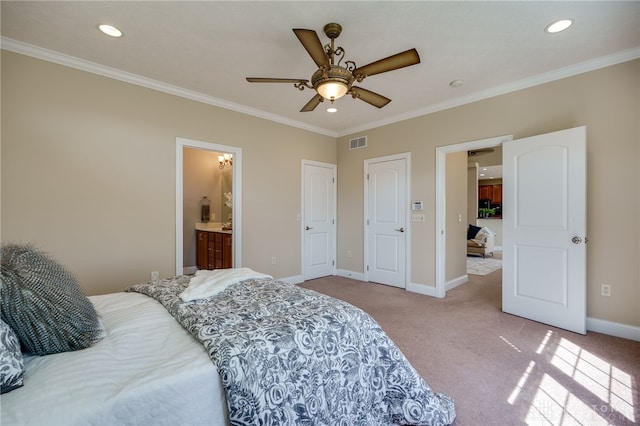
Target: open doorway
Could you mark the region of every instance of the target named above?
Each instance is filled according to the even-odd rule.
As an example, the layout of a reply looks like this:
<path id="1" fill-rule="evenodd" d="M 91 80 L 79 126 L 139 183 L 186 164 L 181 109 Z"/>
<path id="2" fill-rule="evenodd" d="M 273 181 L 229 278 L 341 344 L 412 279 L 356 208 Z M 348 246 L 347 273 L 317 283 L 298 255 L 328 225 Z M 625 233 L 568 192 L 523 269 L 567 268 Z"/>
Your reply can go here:
<path id="1" fill-rule="evenodd" d="M 498 137 L 468 142 L 441 147 L 436 148 L 436 285 L 435 296 L 441 298 L 445 297 L 447 289 L 446 276 L 446 245 L 447 241 L 446 222 L 446 154 L 455 153 L 466 151 L 477 150 L 500 146 L 503 142 L 512 140 L 512 135 Z"/>
<path id="2" fill-rule="evenodd" d="M 186 152 L 201 152 L 205 161 L 211 162 L 210 167 L 220 167 L 219 181 L 211 183 L 218 186 L 217 192 L 212 190 L 214 205 L 215 220 L 229 227 L 233 223 L 232 242 L 233 267 L 240 267 L 242 263 L 241 255 L 242 231 L 242 184 L 241 180 L 242 172 L 242 152 L 241 148 L 218 144 L 181 138 L 176 138 L 176 239 L 175 243 L 176 259 L 176 275 L 191 273 L 192 265 L 185 263 L 186 250 L 190 250 L 191 244 L 185 249 L 185 236 L 190 234 L 199 218 L 195 217 L 186 217 L 184 211 L 186 193 L 184 189 L 185 178 L 184 161 Z M 203 195 L 198 191 L 198 200 L 186 200 L 190 203 L 198 202 Z"/>

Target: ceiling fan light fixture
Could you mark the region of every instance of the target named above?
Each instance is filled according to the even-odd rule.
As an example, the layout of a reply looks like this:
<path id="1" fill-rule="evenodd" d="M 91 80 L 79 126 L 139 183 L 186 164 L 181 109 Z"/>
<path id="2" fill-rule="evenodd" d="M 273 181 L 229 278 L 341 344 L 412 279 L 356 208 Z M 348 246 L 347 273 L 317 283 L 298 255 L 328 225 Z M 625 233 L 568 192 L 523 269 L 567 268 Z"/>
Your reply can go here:
<path id="1" fill-rule="evenodd" d="M 318 85 L 316 89 L 318 93 L 324 98 L 332 101 L 340 98 L 346 94 L 348 90 L 347 85 L 340 81 L 328 81 L 322 83 Z"/>
<path id="2" fill-rule="evenodd" d="M 311 80 L 313 87 L 319 95 L 328 100 L 333 101 L 342 97 L 348 92 L 353 81 L 353 76 L 346 68 L 336 65 L 332 65 L 328 70 L 322 67 L 313 74 Z"/>

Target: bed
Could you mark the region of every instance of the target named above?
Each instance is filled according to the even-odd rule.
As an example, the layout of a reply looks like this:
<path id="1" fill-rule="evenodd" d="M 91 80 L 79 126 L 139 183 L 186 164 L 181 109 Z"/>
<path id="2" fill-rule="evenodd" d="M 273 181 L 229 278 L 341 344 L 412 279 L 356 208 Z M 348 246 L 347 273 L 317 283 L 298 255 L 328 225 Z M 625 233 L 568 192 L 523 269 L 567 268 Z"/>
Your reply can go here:
<path id="1" fill-rule="evenodd" d="M 197 277 L 183 276 L 131 286 L 124 292 L 88 298 L 98 314 L 104 334 L 99 341 L 84 349 L 41 356 L 24 356 L 24 385 L 2 395 L 0 424 L 6 425 L 111 425 L 118 424 L 155 425 L 328 424 L 386 425 L 391 424 L 451 424 L 455 418 L 454 402 L 450 397 L 432 391 L 379 326 L 369 315 L 345 302 L 255 273 L 253 277 L 232 281 L 221 281 L 201 294 L 189 292 Z"/>
<path id="2" fill-rule="evenodd" d="M 25 356 L 24 386 L 2 395 L 0 425 L 113 425 L 126 424 L 149 425 L 208 425 L 221 426 L 227 424 L 224 394 L 216 370 L 203 347 L 167 313 L 166 309 L 149 297 L 135 293 L 116 293 L 89 297 L 99 314 L 106 333 L 106 338 L 86 349 L 43 356 Z"/>

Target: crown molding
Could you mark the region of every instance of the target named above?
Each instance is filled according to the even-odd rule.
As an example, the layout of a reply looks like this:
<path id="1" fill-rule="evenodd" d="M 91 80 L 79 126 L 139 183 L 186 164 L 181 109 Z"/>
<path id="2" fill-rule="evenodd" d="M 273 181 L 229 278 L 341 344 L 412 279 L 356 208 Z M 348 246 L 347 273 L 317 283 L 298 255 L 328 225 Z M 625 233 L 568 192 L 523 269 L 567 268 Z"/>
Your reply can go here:
<path id="1" fill-rule="evenodd" d="M 640 47 L 633 48 L 565 67 L 517 81 L 474 93 L 445 102 L 431 105 L 408 113 L 391 117 L 364 125 L 343 130 L 338 132 L 338 137 L 344 136 L 361 132 L 440 111 L 486 99 L 547 83 L 606 67 L 640 58 Z"/>
<path id="2" fill-rule="evenodd" d="M 539 85 L 640 58 L 640 46 L 565 67 L 517 81 L 474 93 L 445 102 L 431 105 L 403 114 L 389 117 L 360 126 L 345 129 L 338 132 L 308 124 L 240 104 L 235 103 L 123 71 L 8 38 L 2 37 L 0 41 L 1 48 L 7 50 L 88 72 L 192 100 L 275 122 L 308 131 L 335 138 L 357 133 L 418 117 Z"/>
<path id="3" fill-rule="evenodd" d="M 66 66 L 76 69 L 110 78 L 184 98 L 271 121 L 331 137 L 337 137 L 337 132 L 318 127 L 236 103 L 228 101 L 176 86 L 117 69 L 81 59 L 72 56 L 8 38 L 2 36 L 0 45 L 2 49 Z"/>

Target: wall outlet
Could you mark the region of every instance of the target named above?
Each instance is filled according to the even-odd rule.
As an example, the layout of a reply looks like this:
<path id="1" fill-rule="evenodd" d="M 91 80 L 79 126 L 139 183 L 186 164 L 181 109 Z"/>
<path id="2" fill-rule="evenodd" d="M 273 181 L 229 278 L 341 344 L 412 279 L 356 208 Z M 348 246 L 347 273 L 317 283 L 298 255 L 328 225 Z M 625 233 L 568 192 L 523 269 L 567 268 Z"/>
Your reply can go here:
<path id="1" fill-rule="evenodd" d="M 601 295 L 604 296 L 611 296 L 611 286 L 607 284 L 602 284 L 601 287 Z"/>
<path id="2" fill-rule="evenodd" d="M 159 271 L 152 271 L 151 274 L 151 280 L 155 282 L 156 281 L 158 281 L 160 276 L 159 275 Z"/>
<path id="3" fill-rule="evenodd" d="M 271 259 L 271 263 L 272 265 L 276 265 L 277 263 L 277 259 L 274 255 Z"/>

